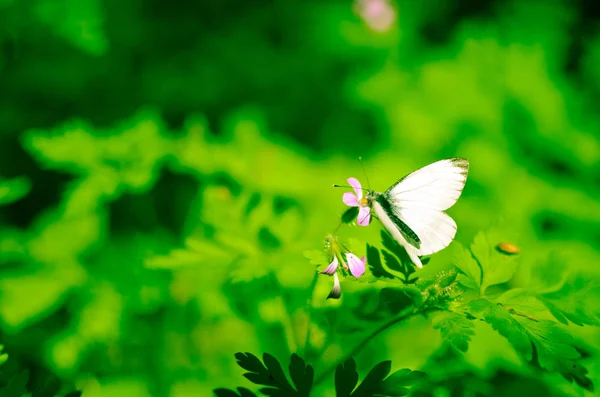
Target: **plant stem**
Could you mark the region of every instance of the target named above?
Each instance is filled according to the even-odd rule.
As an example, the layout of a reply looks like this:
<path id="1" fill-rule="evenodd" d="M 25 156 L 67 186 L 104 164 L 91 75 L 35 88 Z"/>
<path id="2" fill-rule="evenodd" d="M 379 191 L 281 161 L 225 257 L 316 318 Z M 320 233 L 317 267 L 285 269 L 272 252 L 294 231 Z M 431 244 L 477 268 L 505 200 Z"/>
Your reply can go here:
<path id="1" fill-rule="evenodd" d="M 303 357 L 306 361 L 307 348 L 310 342 L 311 322 L 312 318 L 313 306 L 314 293 L 318 279 L 319 273 L 315 271 L 313 279 L 309 288 L 310 292 L 309 299 L 310 299 L 309 304 L 307 310 L 307 327 L 304 345 L 303 345 L 302 349 L 302 353 L 301 357 Z"/>
<path id="2" fill-rule="evenodd" d="M 349 353 L 343 356 L 343 358 L 339 360 L 324 371 L 316 378 L 313 384 L 316 385 L 325 380 L 337 367 L 340 364 L 359 353 L 369 342 L 381 333 L 398 323 L 408 319 L 416 315 L 421 314 L 425 315 L 427 313 L 432 312 L 439 309 L 428 309 L 430 310 L 418 311 L 412 311 L 408 313 L 402 314 L 379 327 L 369 334 L 366 338 L 356 345 L 356 347 Z"/>

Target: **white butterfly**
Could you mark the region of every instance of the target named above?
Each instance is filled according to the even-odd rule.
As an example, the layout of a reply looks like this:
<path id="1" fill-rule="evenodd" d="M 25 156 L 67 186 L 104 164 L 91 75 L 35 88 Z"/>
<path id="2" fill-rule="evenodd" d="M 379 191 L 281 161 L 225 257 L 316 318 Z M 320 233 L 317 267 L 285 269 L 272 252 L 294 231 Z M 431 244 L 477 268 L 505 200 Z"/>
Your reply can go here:
<path id="1" fill-rule="evenodd" d="M 347 205 L 359 207 L 358 224 L 365 226 L 370 223 L 370 209 L 394 239 L 405 248 L 409 257 L 417 267 L 422 268 L 422 263 L 419 256 L 431 255 L 447 247 L 456 235 L 457 227 L 453 219 L 444 212 L 456 203 L 461 194 L 467 179 L 469 164 L 465 158 L 451 158 L 436 162 L 411 173 L 398 181 L 383 193 L 368 190 L 364 198 L 360 184 L 355 178 L 349 178 L 348 182 L 356 190 L 356 197 L 351 193 L 344 194 L 343 200 Z"/>

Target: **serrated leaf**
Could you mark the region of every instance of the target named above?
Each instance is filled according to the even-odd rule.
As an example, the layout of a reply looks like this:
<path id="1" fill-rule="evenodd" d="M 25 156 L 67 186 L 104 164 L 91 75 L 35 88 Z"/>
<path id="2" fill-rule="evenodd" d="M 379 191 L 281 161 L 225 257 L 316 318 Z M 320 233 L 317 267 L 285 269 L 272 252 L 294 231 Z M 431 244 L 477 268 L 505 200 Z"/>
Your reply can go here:
<path id="1" fill-rule="evenodd" d="M 389 272 L 382 266 L 381 259 L 379 251 L 376 247 L 371 246 L 367 243 L 367 264 L 369 268 L 372 275 L 379 278 L 383 277 L 384 278 L 393 279 L 396 277 Z"/>
<path id="2" fill-rule="evenodd" d="M 257 357 L 250 353 L 236 353 L 235 356 L 239 366 L 248 371 L 242 375 L 255 384 L 269 386 L 265 388 L 261 388 L 260 392 L 266 395 L 276 397 L 308 397 L 311 389 L 314 376 L 314 369 L 309 365 L 305 365 L 304 361 L 298 356 L 293 354 L 291 358 L 289 368 L 291 377 L 297 388 L 297 390 L 292 387 L 287 378 L 278 360 L 273 356 L 267 353 L 263 353 L 263 359 L 264 365 Z"/>
<path id="3" fill-rule="evenodd" d="M 449 342 L 453 346 L 459 350 L 465 352 L 468 350 L 468 344 L 474 334 L 474 323 L 464 315 L 454 312 L 445 311 L 439 313 L 434 316 L 432 322 L 435 329 L 439 329 L 443 338 Z"/>
<path id="4" fill-rule="evenodd" d="M 539 313 L 545 312 L 547 311 L 543 304 L 534 296 L 528 293 L 528 291 L 522 288 L 514 288 L 503 293 L 495 300 L 503 305 L 505 309 L 516 314 L 524 316 L 534 316 Z"/>
<path id="5" fill-rule="evenodd" d="M 421 381 L 426 376 L 424 372 L 418 371 L 412 371 L 409 369 L 402 369 L 393 373 L 385 379 L 382 385 L 382 394 L 389 396 L 406 396 L 409 392 L 408 386 L 410 387 Z"/>
<path id="6" fill-rule="evenodd" d="M 402 268 L 397 258 L 389 252 L 385 250 L 382 250 L 382 254 L 386 265 L 389 269 L 399 272 L 402 272 Z"/>
<path id="7" fill-rule="evenodd" d="M 293 389 L 286 377 L 280 364 L 276 358 L 268 353 L 263 353 L 263 361 L 269 372 L 271 377 L 273 377 L 279 388 L 285 389 L 289 391 L 293 391 Z"/>
<path id="8" fill-rule="evenodd" d="M 308 260 L 309 258 L 310 263 L 318 266 L 321 265 L 328 265 L 329 261 L 324 251 L 322 250 L 307 250 L 303 252 L 303 254 Z"/>
<path id="9" fill-rule="evenodd" d="M 356 363 L 352 357 L 344 362 L 339 364 L 336 369 L 335 374 L 335 383 L 336 397 L 349 397 L 356 386 L 358 382 L 358 373 L 356 370 Z"/>
<path id="10" fill-rule="evenodd" d="M 346 397 L 403 396 L 409 393 L 408 388 L 421 380 L 426 375 L 419 371 L 412 371 L 408 369 L 399 370 L 388 376 L 391 370 L 391 361 L 383 361 L 375 365 L 368 373 L 360 384 L 356 387 L 358 380 L 358 376 L 355 360 L 351 358 L 336 367 L 335 380 L 336 397 Z"/>
<path id="11" fill-rule="evenodd" d="M 391 371 L 391 361 L 387 360 L 379 363 L 374 366 L 357 388 L 351 395 L 353 397 L 370 397 L 378 392 L 382 391 L 383 383 L 384 380 Z"/>
<path id="12" fill-rule="evenodd" d="M 216 397 L 258 397 L 253 392 L 247 389 L 242 387 L 238 387 L 237 392 L 229 389 L 222 388 L 214 389 L 213 392 Z"/>
<path id="13" fill-rule="evenodd" d="M 482 271 L 482 276 L 480 289 L 483 294 L 487 288 L 491 286 L 508 282 L 513 276 L 516 270 L 517 263 L 514 256 L 509 256 L 503 255 L 496 250 L 493 244 L 492 245 L 486 236 L 482 231 L 475 236 L 474 241 L 471 245 L 471 251 L 474 256 L 481 267 Z M 471 263 L 470 267 L 471 271 L 473 267 Z"/>
<path id="14" fill-rule="evenodd" d="M 410 276 L 416 272 L 415 268 L 405 249 L 394 240 L 387 231 L 381 230 L 380 234 L 382 240 L 382 244 L 385 248 L 382 251 L 387 266 L 392 270 L 400 272 L 404 276 L 404 280 L 407 284 Z M 425 264 L 428 262 L 429 258 L 423 258 L 422 263 Z M 413 279 L 412 282 L 416 282 L 416 279 Z"/>
<path id="15" fill-rule="evenodd" d="M 569 381 L 574 381 L 580 386 L 588 390 L 593 390 L 593 385 L 590 379 L 586 376 L 587 370 L 574 361 L 582 356 L 575 348 L 573 338 L 564 330 L 558 327 L 555 322 L 547 320 L 536 320 L 527 315 L 512 313 L 502 306 L 484 299 L 477 299 L 469 304 L 471 312 L 476 316 L 480 316 L 509 341 L 520 355 L 528 361 L 532 361 L 533 357 L 533 347 L 534 345 L 538 366 L 550 372 L 558 372 Z"/>
<path id="16" fill-rule="evenodd" d="M 529 362 L 532 358 L 532 345 L 526 330 L 517 323 L 507 310 L 496 304 L 486 299 L 482 298 L 473 301 L 469 303 L 469 307 L 472 314 L 477 317 L 481 317 L 503 336 L 508 339 L 518 353 Z"/>
<path id="17" fill-rule="evenodd" d="M 468 289 L 474 290 L 478 290 L 479 286 L 469 277 L 464 274 L 461 273 L 457 275 L 457 282 L 462 286 Z"/>
<path id="18" fill-rule="evenodd" d="M 475 289 L 480 287 L 482 278 L 481 275 L 481 269 L 479 265 L 472 255 L 471 251 L 457 242 L 453 246 L 454 253 L 453 256 L 453 263 L 466 277 L 468 281 L 464 280 L 459 282 L 469 288 Z"/>
<path id="19" fill-rule="evenodd" d="M 306 365 L 303 359 L 296 354 L 292 354 L 290 361 L 289 368 L 289 372 L 293 382 L 300 396 L 309 396 L 312 386 L 314 378 L 314 371 L 311 365 Z"/>
<path id="20" fill-rule="evenodd" d="M 566 325 L 570 322 L 580 326 L 585 325 L 600 325 L 600 286 L 594 278 L 583 274 L 568 274 L 567 262 L 556 255 L 551 255 L 547 260 L 534 266 L 531 272 L 531 287 L 537 294 L 539 300 L 558 321 Z"/>

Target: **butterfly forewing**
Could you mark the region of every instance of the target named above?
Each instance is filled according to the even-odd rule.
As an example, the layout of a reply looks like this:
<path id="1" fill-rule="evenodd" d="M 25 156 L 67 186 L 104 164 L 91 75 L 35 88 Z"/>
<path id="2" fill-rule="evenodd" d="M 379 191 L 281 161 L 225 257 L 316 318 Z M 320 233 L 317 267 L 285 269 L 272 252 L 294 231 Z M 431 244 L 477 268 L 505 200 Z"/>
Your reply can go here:
<path id="1" fill-rule="evenodd" d="M 462 192 L 466 181 L 468 170 L 468 161 L 460 158 L 451 158 L 428 165 L 404 177 L 385 192 L 385 197 L 389 202 L 396 216 L 416 233 L 420 240 L 418 251 L 419 256 L 432 254 L 448 246 L 456 234 L 456 223 L 443 211 L 455 204 Z"/>

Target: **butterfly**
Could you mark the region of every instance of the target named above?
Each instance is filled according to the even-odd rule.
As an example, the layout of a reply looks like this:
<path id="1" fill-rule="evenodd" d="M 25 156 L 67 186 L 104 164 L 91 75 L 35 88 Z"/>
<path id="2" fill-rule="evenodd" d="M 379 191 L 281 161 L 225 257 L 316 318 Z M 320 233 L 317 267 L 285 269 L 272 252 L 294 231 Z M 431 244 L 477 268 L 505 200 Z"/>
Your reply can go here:
<path id="1" fill-rule="evenodd" d="M 343 200 L 348 206 L 359 207 L 358 218 L 359 225 L 365 226 L 369 224 L 371 211 L 397 243 L 403 246 L 412 262 L 419 268 L 423 266 L 419 257 L 433 254 L 447 247 L 456 235 L 457 226 L 454 220 L 444 212 L 456 203 L 461 194 L 466 182 L 470 162 L 462 158 L 448 158 L 428 165 L 402 178 L 382 193 L 368 189 L 363 198 L 363 189 L 354 177 L 347 180 L 355 190 L 356 196 L 349 192 L 344 194 Z"/>

